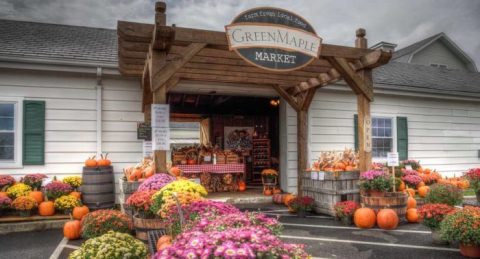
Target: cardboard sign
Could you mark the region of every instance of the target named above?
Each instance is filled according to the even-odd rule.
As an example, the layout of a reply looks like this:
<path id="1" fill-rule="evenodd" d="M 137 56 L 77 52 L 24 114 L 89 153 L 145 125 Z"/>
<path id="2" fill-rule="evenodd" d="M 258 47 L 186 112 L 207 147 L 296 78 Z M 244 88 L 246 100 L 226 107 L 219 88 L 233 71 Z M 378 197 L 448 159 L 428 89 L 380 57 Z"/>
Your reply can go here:
<path id="1" fill-rule="evenodd" d="M 152 117 L 151 126 L 153 128 L 169 128 L 169 117 L 170 119 L 169 110 L 169 105 L 167 104 L 152 104 L 151 107 L 151 119 Z"/>
<path id="2" fill-rule="evenodd" d="M 372 124 L 371 117 L 369 116 L 365 116 L 364 121 L 364 131 L 365 129 L 364 141 L 365 145 L 364 150 L 366 152 L 371 152 L 372 150 Z"/>
<path id="3" fill-rule="evenodd" d="M 166 151 L 170 150 L 170 132 L 169 128 L 152 128 L 152 149 L 155 150 Z"/>
<path id="4" fill-rule="evenodd" d="M 399 166 L 399 156 L 398 152 L 390 152 L 388 153 L 387 154 L 387 165 L 390 167 Z"/>
<path id="5" fill-rule="evenodd" d="M 143 157 L 151 157 L 153 156 L 152 141 L 148 141 L 146 140 L 144 141 L 143 142 Z"/>
<path id="6" fill-rule="evenodd" d="M 263 69 L 277 71 L 289 71 L 299 69 L 309 64 L 315 59 L 319 57 L 320 53 L 322 39 L 316 35 L 315 31 L 311 25 L 303 18 L 289 11 L 281 9 L 269 7 L 262 7 L 247 10 L 235 17 L 230 25 L 225 26 L 229 48 L 237 53 L 244 60 L 253 65 Z"/>

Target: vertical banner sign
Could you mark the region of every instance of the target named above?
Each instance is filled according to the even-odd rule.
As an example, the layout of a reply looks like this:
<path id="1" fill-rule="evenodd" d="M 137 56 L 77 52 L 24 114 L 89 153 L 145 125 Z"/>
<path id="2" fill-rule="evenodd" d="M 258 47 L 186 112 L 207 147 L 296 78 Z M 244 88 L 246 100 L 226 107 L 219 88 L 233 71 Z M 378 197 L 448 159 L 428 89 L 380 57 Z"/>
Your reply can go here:
<path id="1" fill-rule="evenodd" d="M 169 109 L 169 104 L 151 104 L 151 113 L 152 119 L 151 123 L 152 129 L 152 150 L 161 150 L 166 151 L 170 149 L 170 133 L 169 124 L 170 120 Z"/>
<path id="2" fill-rule="evenodd" d="M 286 10 L 269 7 L 261 7 L 248 10 L 242 13 L 235 18 L 230 25 L 226 25 L 225 28 L 228 40 L 229 49 L 236 52 L 243 59 L 253 65 L 263 69 L 275 71 L 289 71 L 299 69 L 306 66 L 315 59 L 319 57 L 320 53 L 322 39 L 316 35 L 315 31 L 311 25 L 304 19 L 298 15 Z"/>
<path id="3" fill-rule="evenodd" d="M 365 131 L 364 138 L 364 143 L 365 143 L 364 147 L 364 151 L 367 152 L 371 152 L 372 150 L 372 122 L 370 116 L 365 116 L 364 121 L 364 133 Z"/>
<path id="4" fill-rule="evenodd" d="M 144 140 L 143 143 L 143 157 L 153 157 L 152 141 Z"/>

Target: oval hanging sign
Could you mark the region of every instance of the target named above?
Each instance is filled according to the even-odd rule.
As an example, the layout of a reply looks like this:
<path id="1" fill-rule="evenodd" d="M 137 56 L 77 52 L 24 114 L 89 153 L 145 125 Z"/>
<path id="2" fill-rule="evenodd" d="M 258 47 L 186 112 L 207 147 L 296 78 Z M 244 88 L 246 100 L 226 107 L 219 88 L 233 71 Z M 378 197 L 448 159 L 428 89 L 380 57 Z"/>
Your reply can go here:
<path id="1" fill-rule="evenodd" d="M 235 18 L 230 25 L 225 26 L 229 47 L 229 49 L 235 51 L 241 57 L 248 62 L 263 69 L 277 71 L 289 71 L 299 69 L 307 65 L 320 55 L 321 43 L 322 39 L 317 36 L 312 26 L 303 18 L 289 11 L 281 9 L 269 7 L 261 7 L 248 10 L 242 13 Z"/>

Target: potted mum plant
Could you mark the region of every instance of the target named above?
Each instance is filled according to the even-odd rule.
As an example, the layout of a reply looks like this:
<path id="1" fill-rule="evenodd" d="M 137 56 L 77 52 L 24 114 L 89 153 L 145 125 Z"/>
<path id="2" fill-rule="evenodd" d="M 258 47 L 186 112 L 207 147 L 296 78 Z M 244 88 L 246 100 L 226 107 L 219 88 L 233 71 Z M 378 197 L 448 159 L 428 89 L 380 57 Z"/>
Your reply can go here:
<path id="1" fill-rule="evenodd" d="M 367 194 L 370 196 L 380 197 L 384 196 L 387 191 L 391 188 L 392 183 L 389 176 L 384 171 L 374 170 L 370 170 L 365 172 L 360 175 L 360 187 L 363 193 Z"/>
<path id="2" fill-rule="evenodd" d="M 480 204 L 480 168 L 476 168 L 474 169 L 470 169 L 466 174 L 466 176 L 470 183 L 470 185 L 474 190 L 476 194 L 477 202 L 479 202 Z"/>
<path id="3" fill-rule="evenodd" d="M 12 176 L 8 175 L 0 175 L 0 197 L 3 193 L 5 197 L 7 195 L 6 190 L 14 184 L 15 184 L 15 180 Z"/>
<path id="4" fill-rule="evenodd" d="M 432 233 L 432 239 L 434 244 L 443 245 L 448 243 L 441 238 L 439 230 L 440 230 L 440 224 L 444 219 L 447 215 L 451 214 L 455 211 L 455 207 L 445 204 L 426 204 L 421 207 L 417 210 L 421 223 L 430 229 Z"/>
<path id="5" fill-rule="evenodd" d="M 0 216 L 5 214 L 10 208 L 12 201 L 9 197 L 4 196 L 0 196 Z"/>
<path id="6" fill-rule="evenodd" d="M 272 169 L 264 169 L 261 174 L 263 179 L 264 183 L 274 183 L 277 181 L 275 181 L 278 176 L 278 172 L 276 170 Z"/>
<path id="7" fill-rule="evenodd" d="M 72 187 L 69 184 L 58 181 L 53 181 L 45 186 L 45 192 L 48 199 L 54 200 L 62 196 L 67 195 L 73 191 Z"/>
<path id="8" fill-rule="evenodd" d="M 35 199 L 29 196 L 19 196 L 21 197 L 17 197 L 11 204 L 11 207 L 16 210 L 17 210 L 20 216 L 25 217 L 29 217 L 33 208 L 37 207 L 37 203 Z"/>
<path id="9" fill-rule="evenodd" d="M 306 217 L 306 212 L 312 211 L 314 203 L 314 199 L 312 197 L 308 196 L 303 196 L 301 197 L 297 197 L 290 201 L 289 206 L 292 210 L 293 211 L 297 212 L 298 217 Z"/>
<path id="10" fill-rule="evenodd" d="M 480 208 L 471 206 L 467 206 L 462 209 L 456 211 L 452 214 L 447 216 L 440 224 L 441 237 L 451 242 L 455 241 L 460 243 L 460 252 L 463 256 L 475 258 L 480 258 Z"/>
<path id="11" fill-rule="evenodd" d="M 404 183 L 410 188 L 416 189 L 415 188 L 423 181 L 422 179 L 419 175 L 417 171 L 413 170 L 404 170 L 402 178 L 401 178 Z"/>
<path id="12" fill-rule="evenodd" d="M 452 206 L 458 205 L 462 203 L 463 199 L 463 191 L 459 188 L 453 185 L 449 184 L 435 184 L 430 187 L 430 190 L 427 195 L 425 199 L 425 203 L 433 203 L 446 204 Z"/>
<path id="13" fill-rule="evenodd" d="M 334 206 L 336 217 L 338 219 L 345 225 L 352 225 L 353 221 L 353 215 L 358 208 L 359 208 L 359 204 L 357 202 L 353 201 L 344 201 L 340 202 L 337 202 Z"/>

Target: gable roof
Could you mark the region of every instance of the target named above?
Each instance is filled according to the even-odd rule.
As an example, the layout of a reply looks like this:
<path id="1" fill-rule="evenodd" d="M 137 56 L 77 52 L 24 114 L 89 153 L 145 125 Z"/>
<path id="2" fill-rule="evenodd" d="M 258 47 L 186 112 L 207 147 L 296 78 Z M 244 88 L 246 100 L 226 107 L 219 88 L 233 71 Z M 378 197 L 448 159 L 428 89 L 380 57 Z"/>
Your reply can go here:
<path id="1" fill-rule="evenodd" d="M 440 40 L 458 57 L 466 63 L 469 70 L 476 72 L 478 71 L 475 63 L 472 58 L 471 58 L 456 44 L 444 33 L 442 32 L 415 43 L 399 50 L 393 53 L 392 60 L 394 60 L 407 55 L 409 56 L 409 59 L 418 52 L 433 43 Z"/>
<path id="2" fill-rule="evenodd" d="M 117 37 L 116 30 L 75 26 L 18 21 L 0 19 L 0 55 L 5 55 L 26 58 L 64 60 L 73 60 L 79 63 L 84 62 L 115 64 L 117 63 Z"/>
<path id="3" fill-rule="evenodd" d="M 117 30 L 74 26 L 17 21 L 0 19 L 0 57 L 38 59 L 42 60 L 65 61 L 81 64 L 89 61 L 100 65 L 106 64 L 118 67 L 117 52 Z M 375 89 L 386 89 L 409 92 L 451 95 L 467 97 L 480 98 L 480 73 L 462 71 L 458 70 L 440 69 L 432 67 L 393 61 L 373 70 Z M 416 50 L 439 35 L 438 34 L 394 53 L 398 59 L 400 54 L 406 55 Z"/>

